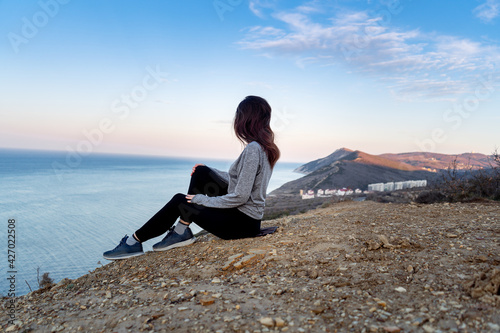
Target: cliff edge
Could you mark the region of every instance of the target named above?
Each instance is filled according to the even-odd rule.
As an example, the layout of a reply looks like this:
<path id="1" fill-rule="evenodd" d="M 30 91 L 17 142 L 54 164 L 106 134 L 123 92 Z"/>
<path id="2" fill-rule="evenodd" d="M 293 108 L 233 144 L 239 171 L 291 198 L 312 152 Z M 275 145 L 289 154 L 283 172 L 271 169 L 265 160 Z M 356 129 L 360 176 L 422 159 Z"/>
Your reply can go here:
<path id="1" fill-rule="evenodd" d="M 56 284 L 15 299 L 15 321 L 10 323 L 7 309 L 13 299 L 2 298 L 1 330 L 18 332 L 262 332 L 273 330 L 296 332 L 350 331 L 363 332 L 432 332 L 436 331 L 473 332 L 497 332 L 500 328 L 500 256 L 497 248 L 500 235 L 500 204 L 496 202 L 421 205 L 411 204 L 383 204 L 372 202 L 344 202 L 298 215 L 265 221 L 264 226 L 280 226 L 276 233 L 264 237 L 227 241 L 206 234 L 191 246 L 110 263 L 74 280 L 66 279 Z"/>

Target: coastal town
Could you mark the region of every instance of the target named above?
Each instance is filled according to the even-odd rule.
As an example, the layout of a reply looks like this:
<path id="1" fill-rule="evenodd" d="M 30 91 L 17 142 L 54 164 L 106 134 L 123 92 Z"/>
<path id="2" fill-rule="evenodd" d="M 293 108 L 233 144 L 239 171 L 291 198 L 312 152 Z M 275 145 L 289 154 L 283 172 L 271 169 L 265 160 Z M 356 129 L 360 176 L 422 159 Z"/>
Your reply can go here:
<path id="1" fill-rule="evenodd" d="M 349 196 L 359 194 L 367 194 L 375 192 L 386 192 L 406 189 L 426 187 L 427 185 L 427 180 L 408 180 L 410 181 L 391 182 L 383 183 L 379 183 L 369 184 L 367 190 L 362 190 L 358 188 L 352 189 L 344 187 L 340 189 L 319 189 L 315 191 L 313 190 L 303 191 L 305 190 L 300 190 L 300 194 L 303 199 L 311 199 L 319 197 L 331 197 L 335 196 L 340 197 Z"/>

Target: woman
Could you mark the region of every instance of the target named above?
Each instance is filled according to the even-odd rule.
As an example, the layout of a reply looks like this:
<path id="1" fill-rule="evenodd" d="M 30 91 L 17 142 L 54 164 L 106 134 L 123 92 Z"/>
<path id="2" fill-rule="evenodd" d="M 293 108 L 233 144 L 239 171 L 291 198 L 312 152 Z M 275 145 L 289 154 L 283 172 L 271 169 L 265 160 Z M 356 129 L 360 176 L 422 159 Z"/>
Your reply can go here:
<path id="1" fill-rule="evenodd" d="M 234 120 L 234 130 L 237 138 L 247 146 L 226 173 L 197 163 L 192 170 L 188 194 L 177 194 L 147 222 L 130 237 L 125 236 L 115 249 L 103 253 L 104 258 L 111 260 L 122 259 L 144 254 L 142 246 L 143 242 L 168 232 L 162 241 L 153 245 L 153 251 L 162 251 L 191 244 L 196 240 L 188 226 L 192 221 L 209 232 L 223 239 L 234 239 L 257 236 L 260 231 L 260 226 L 264 211 L 267 187 L 274 166 L 281 154 L 274 140 L 274 134 L 270 127 L 271 108 L 265 99 L 255 96 L 248 96 L 238 106 Z M 174 226 L 178 217 L 180 222 Z"/>

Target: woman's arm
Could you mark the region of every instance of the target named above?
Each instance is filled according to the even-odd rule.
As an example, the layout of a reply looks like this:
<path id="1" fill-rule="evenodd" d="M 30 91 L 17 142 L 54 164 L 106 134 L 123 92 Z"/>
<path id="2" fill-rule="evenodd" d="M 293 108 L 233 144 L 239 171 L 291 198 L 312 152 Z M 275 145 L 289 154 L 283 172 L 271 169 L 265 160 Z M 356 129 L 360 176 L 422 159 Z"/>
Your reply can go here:
<path id="1" fill-rule="evenodd" d="M 223 180 L 224 180 L 227 185 L 229 182 L 229 176 L 228 172 L 218 170 L 218 169 L 211 167 L 210 166 L 211 171 L 212 171 Z"/>
<path id="2" fill-rule="evenodd" d="M 238 173 L 236 185 L 233 191 L 223 196 L 211 197 L 199 194 L 192 197 L 185 197 L 193 203 L 208 207 L 223 208 L 231 208 L 240 206 L 246 203 L 248 200 L 252 191 L 260 162 L 260 146 L 256 145 L 248 145 L 242 154 L 237 167 L 238 169 Z"/>

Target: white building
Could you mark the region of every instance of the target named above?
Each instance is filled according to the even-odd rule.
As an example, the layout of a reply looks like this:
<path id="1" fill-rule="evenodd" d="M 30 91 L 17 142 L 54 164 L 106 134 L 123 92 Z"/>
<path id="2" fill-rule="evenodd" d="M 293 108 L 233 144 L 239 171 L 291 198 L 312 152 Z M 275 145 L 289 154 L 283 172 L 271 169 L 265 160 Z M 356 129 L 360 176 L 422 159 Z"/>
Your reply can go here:
<path id="1" fill-rule="evenodd" d="M 384 191 L 384 183 L 377 183 L 373 184 L 369 184 L 368 187 L 368 191 Z"/>
<path id="2" fill-rule="evenodd" d="M 334 189 L 326 189 L 324 193 L 327 196 L 331 196 L 335 194 L 336 192 L 336 190 Z"/>
<path id="3" fill-rule="evenodd" d="M 394 185 L 394 190 L 402 190 L 404 187 L 404 182 L 395 182 Z"/>
<path id="4" fill-rule="evenodd" d="M 386 191 L 391 191 L 411 188 L 420 187 L 426 187 L 427 185 L 427 180 L 409 180 L 411 181 L 395 182 L 381 183 L 369 184 L 368 187 L 368 191 L 377 191 L 381 192 Z"/>
<path id="5" fill-rule="evenodd" d="M 305 194 L 303 190 L 302 191 L 301 189 L 300 194 L 303 200 L 304 199 L 311 199 L 315 197 L 314 191 L 312 190 L 308 190 Z"/>
<path id="6" fill-rule="evenodd" d="M 394 182 L 387 182 L 389 183 L 384 183 L 384 191 L 393 191 L 394 189 Z"/>

